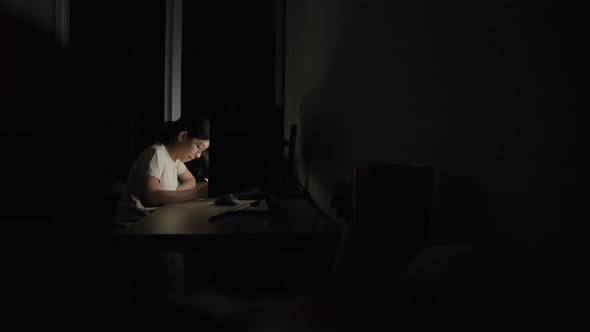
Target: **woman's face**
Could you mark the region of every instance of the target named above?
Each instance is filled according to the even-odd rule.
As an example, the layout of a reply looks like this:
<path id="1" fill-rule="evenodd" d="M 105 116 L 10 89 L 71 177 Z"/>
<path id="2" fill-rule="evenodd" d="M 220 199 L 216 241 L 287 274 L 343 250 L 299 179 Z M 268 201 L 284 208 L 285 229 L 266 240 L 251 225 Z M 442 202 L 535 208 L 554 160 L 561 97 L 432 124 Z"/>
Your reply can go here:
<path id="1" fill-rule="evenodd" d="M 201 157 L 202 152 L 208 149 L 209 145 L 209 140 L 204 140 L 190 137 L 186 134 L 182 140 L 181 140 L 178 151 L 178 158 L 183 162 L 187 162 Z"/>

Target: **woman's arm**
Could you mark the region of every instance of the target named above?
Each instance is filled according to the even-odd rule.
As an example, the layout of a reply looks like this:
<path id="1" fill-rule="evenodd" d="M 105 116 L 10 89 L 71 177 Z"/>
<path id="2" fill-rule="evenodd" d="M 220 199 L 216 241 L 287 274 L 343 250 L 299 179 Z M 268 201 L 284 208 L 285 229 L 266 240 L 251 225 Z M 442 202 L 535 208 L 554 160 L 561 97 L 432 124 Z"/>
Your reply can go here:
<path id="1" fill-rule="evenodd" d="M 177 191 L 183 191 L 181 190 L 191 189 L 195 188 L 197 183 L 196 180 L 191 172 L 187 169 L 182 173 L 178 177 L 180 184 L 180 185 L 177 189 Z"/>
<path id="2" fill-rule="evenodd" d="M 166 204 L 179 203 L 201 198 L 207 198 L 207 190 L 208 186 L 204 185 L 190 189 L 173 191 L 161 190 L 159 188 L 159 181 L 157 178 L 150 176 L 146 176 L 141 179 L 140 201 L 143 206 L 148 207 L 157 207 Z"/>

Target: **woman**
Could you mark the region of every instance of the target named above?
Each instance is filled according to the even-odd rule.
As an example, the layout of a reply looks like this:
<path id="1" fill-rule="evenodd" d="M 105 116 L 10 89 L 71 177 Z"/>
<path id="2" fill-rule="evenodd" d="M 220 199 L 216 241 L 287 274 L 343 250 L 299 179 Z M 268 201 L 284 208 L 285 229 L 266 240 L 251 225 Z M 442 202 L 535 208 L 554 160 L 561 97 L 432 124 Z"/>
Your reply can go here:
<path id="1" fill-rule="evenodd" d="M 209 121 L 205 119 L 188 120 L 182 118 L 173 122 L 167 122 L 157 142 L 146 149 L 142 152 L 132 166 L 127 179 L 127 187 L 119 202 L 115 221 L 119 223 L 133 222 L 165 204 L 185 202 L 200 198 L 208 198 L 208 187 L 207 182 L 197 184 L 195 177 L 187 168 L 184 163 L 200 158 L 203 151 L 207 150 L 209 146 Z"/>

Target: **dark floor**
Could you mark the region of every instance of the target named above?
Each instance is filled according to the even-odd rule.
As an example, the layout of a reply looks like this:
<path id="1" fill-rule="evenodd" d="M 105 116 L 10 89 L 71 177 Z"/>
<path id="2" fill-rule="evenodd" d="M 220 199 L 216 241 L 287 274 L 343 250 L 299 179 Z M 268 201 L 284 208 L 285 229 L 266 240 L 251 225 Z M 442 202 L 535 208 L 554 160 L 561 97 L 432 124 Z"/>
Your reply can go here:
<path id="1" fill-rule="evenodd" d="M 215 319 L 193 308 L 186 302 L 191 296 L 205 292 L 217 293 L 233 299 L 239 299 L 244 302 L 287 296 L 307 279 L 324 276 L 329 267 L 294 254 L 289 255 L 266 252 L 248 253 L 243 252 L 209 253 L 135 253 L 118 251 L 115 255 L 116 261 L 114 280 L 117 286 L 107 296 L 117 305 L 112 307 L 105 303 L 104 313 L 107 317 L 112 314 L 110 329 L 121 331 L 137 330 L 140 325 L 142 331 L 177 331 L 211 329 L 219 330 L 236 328 L 230 320 Z"/>

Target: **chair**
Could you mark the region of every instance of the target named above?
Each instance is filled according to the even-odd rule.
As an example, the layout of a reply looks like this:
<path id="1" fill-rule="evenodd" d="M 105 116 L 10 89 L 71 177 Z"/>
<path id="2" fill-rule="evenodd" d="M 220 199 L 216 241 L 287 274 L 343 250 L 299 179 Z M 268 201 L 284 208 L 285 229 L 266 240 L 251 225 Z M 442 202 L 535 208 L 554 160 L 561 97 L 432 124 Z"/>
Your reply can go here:
<path id="1" fill-rule="evenodd" d="M 116 181 L 118 182 L 113 182 L 109 184 L 106 190 L 106 193 L 109 211 L 108 212 L 110 217 L 113 218 L 115 217 L 118 202 L 121 196 L 126 189 L 126 183 L 120 181 Z"/>

